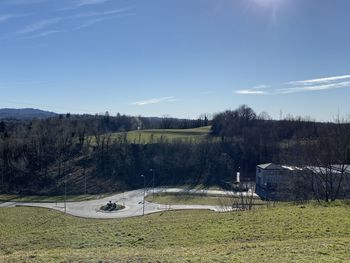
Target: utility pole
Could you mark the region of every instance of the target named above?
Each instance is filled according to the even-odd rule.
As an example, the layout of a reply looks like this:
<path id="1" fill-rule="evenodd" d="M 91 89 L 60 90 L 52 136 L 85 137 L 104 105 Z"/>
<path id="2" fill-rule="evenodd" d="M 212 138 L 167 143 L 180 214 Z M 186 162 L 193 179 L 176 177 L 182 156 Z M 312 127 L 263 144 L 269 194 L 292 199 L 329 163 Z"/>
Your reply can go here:
<path id="1" fill-rule="evenodd" d="M 154 199 L 155 187 L 155 169 L 153 168 L 149 170 L 152 172 L 153 172 L 153 187 L 152 200 Z"/>
<path id="2" fill-rule="evenodd" d="M 64 193 L 65 191 L 64 196 L 64 213 L 66 213 L 67 207 L 67 175 L 65 172 L 65 189 Z M 71 176 L 71 173 L 67 174 L 70 176 Z"/>
<path id="3" fill-rule="evenodd" d="M 141 177 L 143 177 L 144 181 L 144 186 L 143 201 L 143 215 L 144 217 L 145 207 L 145 202 L 146 188 L 146 176 L 142 174 Z"/>
<path id="4" fill-rule="evenodd" d="M 87 181 L 85 169 L 84 167 L 84 179 L 85 183 L 84 181 L 85 187 L 85 191 L 84 192 L 86 196 L 87 194 Z"/>
<path id="5" fill-rule="evenodd" d="M 66 213 L 66 202 L 67 188 L 67 174 L 65 174 L 65 181 L 64 179 L 65 183 L 64 198 L 64 213 Z"/>

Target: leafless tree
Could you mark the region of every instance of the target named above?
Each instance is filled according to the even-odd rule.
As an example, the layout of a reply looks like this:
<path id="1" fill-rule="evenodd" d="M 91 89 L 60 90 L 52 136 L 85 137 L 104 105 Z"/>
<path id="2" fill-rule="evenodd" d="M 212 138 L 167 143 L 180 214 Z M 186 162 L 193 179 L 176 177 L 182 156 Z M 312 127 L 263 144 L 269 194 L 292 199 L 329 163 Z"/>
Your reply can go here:
<path id="1" fill-rule="evenodd" d="M 319 138 L 305 142 L 305 150 L 304 154 L 300 154 L 300 158 L 306 158 L 302 162 L 309 173 L 309 180 L 312 180 L 312 186 L 314 194 L 317 199 L 322 199 L 326 201 L 333 201 L 343 195 L 341 186 L 349 180 L 349 175 L 347 171 L 349 167 L 350 155 L 350 132 L 348 123 L 338 120 L 334 123 L 329 123 L 324 130 L 323 129 Z"/>

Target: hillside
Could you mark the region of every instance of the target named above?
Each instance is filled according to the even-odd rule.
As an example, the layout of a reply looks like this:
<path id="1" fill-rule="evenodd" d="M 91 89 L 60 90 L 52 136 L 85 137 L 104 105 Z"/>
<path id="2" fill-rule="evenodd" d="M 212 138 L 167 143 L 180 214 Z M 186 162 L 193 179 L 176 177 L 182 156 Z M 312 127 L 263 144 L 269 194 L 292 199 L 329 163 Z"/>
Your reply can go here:
<path id="1" fill-rule="evenodd" d="M 57 113 L 36 109 L 28 108 L 18 109 L 6 108 L 2 108 L 4 109 L 0 109 L 0 119 L 16 119 L 21 120 L 30 119 L 34 119 L 36 118 L 41 119 L 46 118 L 53 117 L 57 116 Z"/>
<path id="2" fill-rule="evenodd" d="M 277 121 L 259 118 L 252 109 L 242 106 L 236 110 L 219 113 L 205 127 L 197 128 L 206 123 L 202 120 L 177 120 L 165 118 L 154 124 L 147 118 L 127 116 L 118 114 L 114 117 L 107 114 L 100 116 L 83 115 L 79 116 L 69 115 L 53 118 L 28 121 L 5 121 L 0 124 L 0 152 L 5 153 L 0 156 L 1 174 L 1 192 L 9 194 L 62 194 L 65 188 L 63 182 L 68 181 L 68 194 L 82 194 L 86 193 L 93 194 L 139 188 L 144 184 L 139 175 L 149 173 L 151 169 L 156 171 L 156 185 L 195 185 L 202 184 L 208 187 L 215 185 L 221 186 L 233 180 L 233 175 L 240 169 L 242 182 L 255 180 L 257 164 L 272 162 L 300 166 L 314 164 L 318 160 L 331 164 L 350 163 L 350 127 L 348 123 L 321 123 L 298 120 L 285 120 Z M 294 187 L 293 192 L 297 195 L 300 188 Z"/>
<path id="3" fill-rule="evenodd" d="M 300 205 L 279 205 L 275 207 L 242 212 L 218 213 L 203 211 L 188 211 L 168 212 L 142 217 L 120 220 L 94 220 L 77 218 L 49 210 L 36 208 L 2 208 L 0 215 L 0 260 L 14 262 L 120 262 L 270 262 L 346 262 L 350 257 L 350 213 L 349 204 L 338 203 L 332 206 L 323 206 L 314 204 Z"/>

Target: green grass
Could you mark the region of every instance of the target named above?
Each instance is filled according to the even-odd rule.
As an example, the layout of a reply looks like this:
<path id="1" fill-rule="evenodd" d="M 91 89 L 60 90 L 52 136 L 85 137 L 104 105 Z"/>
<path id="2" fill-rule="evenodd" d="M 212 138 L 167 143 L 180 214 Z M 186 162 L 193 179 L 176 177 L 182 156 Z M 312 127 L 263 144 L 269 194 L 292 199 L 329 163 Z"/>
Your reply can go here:
<path id="1" fill-rule="evenodd" d="M 40 195 L 24 196 L 16 195 L 4 194 L 0 194 L 0 201 L 3 202 L 60 202 L 64 201 L 64 195 L 56 195 L 50 196 Z M 108 196 L 110 194 L 106 194 L 102 195 L 67 195 L 67 201 L 72 202 L 91 200 L 94 200 Z"/>
<path id="2" fill-rule="evenodd" d="M 152 194 L 146 197 L 147 201 L 156 203 L 160 204 L 179 205 L 177 204 L 186 205 L 205 205 L 226 206 L 231 206 L 235 204 L 241 204 L 241 199 L 237 197 L 204 195 L 191 194 L 181 193 L 158 193 L 153 196 Z M 254 198 L 251 203 L 255 205 L 259 205 L 266 204 L 262 200 L 258 198 Z M 248 202 L 247 198 L 244 198 L 244 203 Z"/>
<path id="3" fill-rule="evenodd" d="M 119 220 L 96 220 L 71 217 L 58 212 L 44 209 L 24 207 L 18 208 L 0 208 L 0 261 L 21 262 L 260 262 L 350 262 L 350 205 L 339 203 L 335 206 L 318 206 L 311 204 L 300 206 L 287 204 L 267 209 L 261 209 L 243 212 L 217 213 L 206 211 L 181 211 L 160 213 L 142 217 Z"/>
<path id="4" fill-rule="evenodd" d="M 191 129 L 156 129 L 146 130 L 132 131 L 125 133 L 115 133 L 111 134 L 111 139 L 122 139 L 124 135 L 129 143 L 135 143 L 140 144 L 155 143 L 160 141 L 169 142 L 180 141 L 191 142 L 195 143 L 200 142 L 206 139 L 210 139 L 210 130 L 211 126 L 202 127 Z"/>

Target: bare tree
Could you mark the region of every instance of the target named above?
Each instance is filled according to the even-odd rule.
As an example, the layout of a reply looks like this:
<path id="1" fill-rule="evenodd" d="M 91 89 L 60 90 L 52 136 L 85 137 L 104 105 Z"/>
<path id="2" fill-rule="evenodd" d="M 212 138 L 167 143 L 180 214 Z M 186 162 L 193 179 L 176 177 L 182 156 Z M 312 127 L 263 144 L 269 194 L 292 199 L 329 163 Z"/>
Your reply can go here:
<path id="1" fill-rule="evenodd" d="M 350 135 L 349 124 L 341 121 L 338 119 L 336 123 L 329 123 L 322 131 L 321 135 L 318 139 L 306 142 L 305 149 L 305 153 L 299 156 L 306 159 L 304 160 L 310 164 L 306 167 L 310 172 L 309 177 L 312 181 L 312 185 L 314 194 L 317 199 L 323 199 L 326 201 L 333 201 L 341 196 L 342 184 L 349 179 L 349 175 L 347 171 L 349 167 L 350 155 Z"/>

